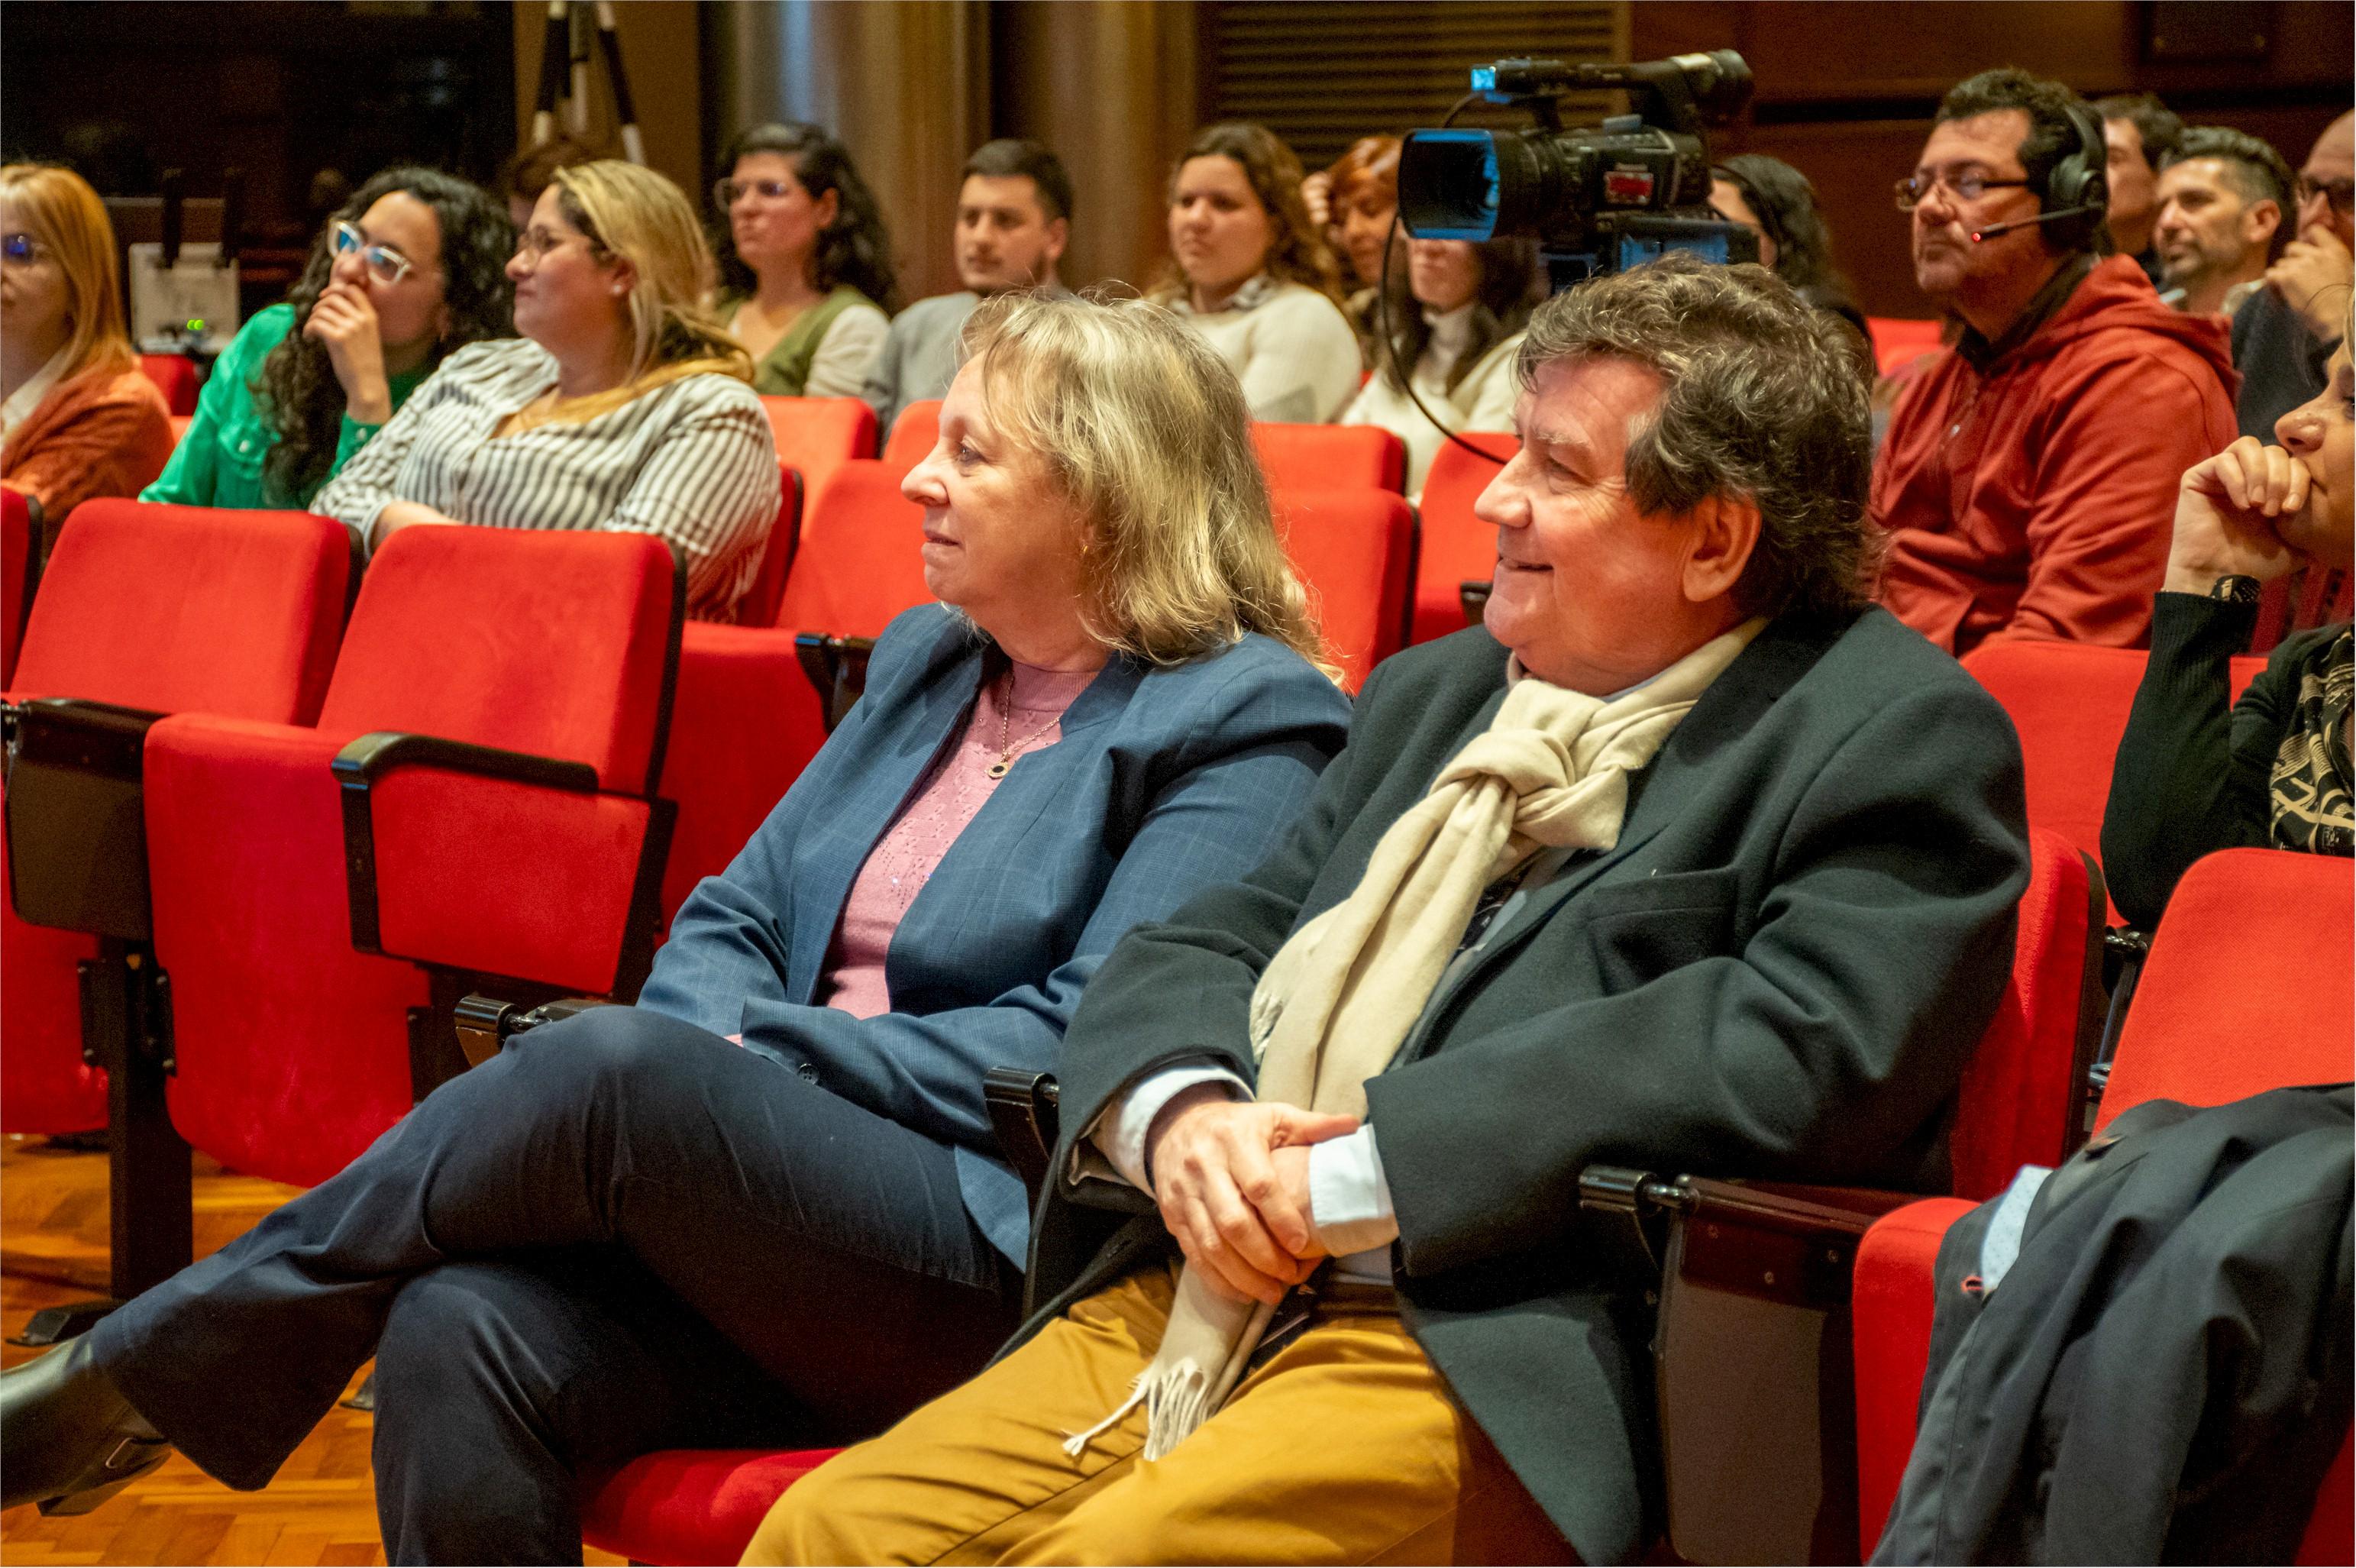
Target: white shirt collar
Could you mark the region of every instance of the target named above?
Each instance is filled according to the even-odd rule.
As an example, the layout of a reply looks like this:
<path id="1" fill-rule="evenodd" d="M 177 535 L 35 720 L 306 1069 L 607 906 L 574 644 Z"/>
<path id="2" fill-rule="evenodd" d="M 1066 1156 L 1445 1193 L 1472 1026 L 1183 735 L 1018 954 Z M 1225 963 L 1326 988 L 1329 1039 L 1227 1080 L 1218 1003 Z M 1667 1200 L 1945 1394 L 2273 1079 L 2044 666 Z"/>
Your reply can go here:
<path id="1" fill-rule="evenodd" d="M 1239 287 L 1217 311 L 1197 313 L 1191 304 L 1191 291 L 1182 291 L 1171 308 L 1180 315 L 1215 315 L 1229 312 L 1246 312 L 1259 306 L 1274 297 L 1282 285 L 1269 274 L 1264 272 L 1255 275 Z"/>

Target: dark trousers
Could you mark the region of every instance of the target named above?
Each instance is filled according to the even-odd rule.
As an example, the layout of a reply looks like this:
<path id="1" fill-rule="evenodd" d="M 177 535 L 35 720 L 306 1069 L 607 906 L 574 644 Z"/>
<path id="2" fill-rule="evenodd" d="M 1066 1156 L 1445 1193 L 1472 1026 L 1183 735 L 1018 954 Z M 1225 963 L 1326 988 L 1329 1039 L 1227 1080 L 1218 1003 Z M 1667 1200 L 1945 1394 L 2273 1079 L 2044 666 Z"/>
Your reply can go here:
<path id="1" fill-rule="evenodd" d="M 1021 1278 L 968 1218 L 948 1147 L 873 1114 L 702 1030 L 640 1009 L 605 1008 L 515 1038 L 499 1056 L 436 1090 L 342 1173 L 273 1213 L 248 1235 L 129 1304 L 91 1330 L 96 1355 L 142 1414 L 206 1471 L 235 1487 L 262 1487 L 372 1353 L 379 1359 L 375 1454 L 380 1521 L 391 1562 L 578 1563 L 577 1471 L 663 1446 L 814 1445 L 868 1435 L 977 1370 L 1016 1325 Z"/>

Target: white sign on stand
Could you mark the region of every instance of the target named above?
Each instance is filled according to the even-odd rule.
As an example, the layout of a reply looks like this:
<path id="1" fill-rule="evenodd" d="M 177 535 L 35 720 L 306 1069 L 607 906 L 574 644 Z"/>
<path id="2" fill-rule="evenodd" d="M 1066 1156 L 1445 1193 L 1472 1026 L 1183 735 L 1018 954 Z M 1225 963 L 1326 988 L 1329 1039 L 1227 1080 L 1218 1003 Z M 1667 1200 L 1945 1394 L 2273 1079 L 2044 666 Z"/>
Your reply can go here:
<path id="1" fill-rule="evenodd" d="M 182 243 L 174 267 L 164 269 L 161 244 L 149 242 L 128 246 L 131 335 L 144 352 L 198 351 L 214 356 L 227 348 L 239 325 L 239 268 L 235 262 L 220 264 L 218 243 Z"/>

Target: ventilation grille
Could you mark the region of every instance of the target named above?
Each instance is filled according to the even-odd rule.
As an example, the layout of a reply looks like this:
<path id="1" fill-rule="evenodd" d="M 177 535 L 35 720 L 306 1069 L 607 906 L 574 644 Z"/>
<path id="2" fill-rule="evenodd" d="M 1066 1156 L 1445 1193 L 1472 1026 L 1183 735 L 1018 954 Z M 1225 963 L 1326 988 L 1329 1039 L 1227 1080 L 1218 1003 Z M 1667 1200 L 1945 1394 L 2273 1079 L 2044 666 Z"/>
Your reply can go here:
<path id="1" fill-rule="evenodd" d="M 1285 139 L 1312 170 L 1330 163 L 1360 136 L 1434 126 L 1467 91 L 1469 66 L 1511 57 L 1553 58 L 1577 63 L 1625 59 L 1628 22 L 1625 0 L 1585 0 L 1545 5 L 1484 0 L 1398 0 L 1388 4 L 1344 5 L 1288 0 L 1226 0 L 1204 5 L 1206 99 L 1213 119 L 1257 120 Z M 1590 94 L 1566 102 L 1566 120 L 1590 123 L 1617 106 L 1611 95 Z M 1466 112 L 1458 124 L 1527 124 L 1484 108 Z"/>

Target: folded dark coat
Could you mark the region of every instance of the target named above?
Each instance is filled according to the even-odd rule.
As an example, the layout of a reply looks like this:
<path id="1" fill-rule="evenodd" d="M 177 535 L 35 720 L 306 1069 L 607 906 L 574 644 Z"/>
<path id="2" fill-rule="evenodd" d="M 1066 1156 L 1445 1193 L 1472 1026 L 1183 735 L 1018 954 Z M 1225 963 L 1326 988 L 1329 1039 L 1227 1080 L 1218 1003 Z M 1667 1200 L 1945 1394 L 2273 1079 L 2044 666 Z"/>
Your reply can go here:
<path id="1" fill-rule="evenodd" d="M 2321 1477 L 2349 1434 L 2351 1397 L 2351 1090 L 2288 1089 L 2206 1111 L 2155 1101 L 2122 1114 L 2094 1144 L 2051 1177 L 2030 1208 L 2018 1256 L 1993 1292 L 1976 1291 L 1987 1205 L 1949 1230 L 1935 1266 L 1938 1294 L 1922 1427 L 1875 1563 L 2214 1563 L 2292 1561 Z"/>

